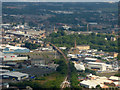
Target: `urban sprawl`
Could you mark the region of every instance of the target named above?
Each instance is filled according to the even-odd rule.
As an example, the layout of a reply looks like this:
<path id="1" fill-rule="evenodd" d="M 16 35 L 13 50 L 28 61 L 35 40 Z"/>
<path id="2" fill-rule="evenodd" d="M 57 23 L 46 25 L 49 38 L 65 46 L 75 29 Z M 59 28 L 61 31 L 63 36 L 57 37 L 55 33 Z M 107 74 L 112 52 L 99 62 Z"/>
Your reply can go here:
<path id="1" fill-rule="evenodd" d="M 116 90 L 120 89 L 120 85 L 119 80 L 120 80 L 119 69 L 119 55 L 117 43 L 119 38 L 118 31 L 118 25 L 116 24 L 112 25 L 95 22 L 89 22 L 82 18 L 81 20 L 77 17 L 75 18 L 75 22 L 80 21 L 80 24 L 68 24 L 71 22 L 65 23 L 59 22 L 51 24 L 46 20 L 49 18 L 57 16 L 61 15 L 72 15 L 75 13 L 80 14 L 77 11 L 78 8 L 73 5 L 69 10 L 54 10 L 51 6 L 50 10 L 44 9 L 43 12 L 44 13 L 41 17 L 36 15 L 27 15 L 30 17 L 26 17 L 23 15 L 17 15 L 8 14 L 4 13 L 3 15 L 2 34 L 1 36 L 2 40 L 2 44 L 0 44 L 0 55 L 1 53 L 0 62 L 0 74 L 1 80 L 0 85 L 3 90 L 12 89 L 23 90 L 37 90 L 45 88 L 73 88 L 90 89 L 97 88 L 97 90 L 101 88 L 113 88 Z M 96 11 L 88 10 L 83 10 L 85 8 L 79 8 L 86 13 L 86 12 L 93 13 L 99 13 L 101 18 L 104 17 L 103 20 L 108 19 L 109 18 L 108 22 L 112 22 L 109 20 L 116 20 L 114 13 L 111 11 L 111 17 L 102 12 L 108 12 L 100 10 Z M 12 6 L 5 4 L 7 6 L 2 9 L 6 8 L 14 11 L 14 9 L 20 10 L 23 8 L 27 8 L 28 4 L 21 4 L 17 6 Z M 37 18 L 36 17 L 44 19 L 36 26 L 34 26 L 33 23 L 36 25 L 37 21 L 33 21 Z M 47 3 L 48 5 L 56 7 L 61 5 L 64 3 L 59 3 L 55 6 L 51 3 Z M 23 22 L 19 21 L 20 18 L 24 16 L 25 21 Z M 34 3 L 31 7 L 35 5 L 36 8 L 38 3 Z M 95 20 L 95 16 L 94 18 L 91 16 L 90 20 Z M 114 2 L 105 3 L 112 5 Z M 3 18 L 7 17 L 5 18 L 12 17 L 7 20 Z M 45 14 L 45 12 L 49 12 L 49 14 Z M 79 28 L 81 30 L 74 30 Z M 33 22 L 28 20 L 32 19 Z M 27 22 L 32 22 L 32 26 L 30 23 Z M 106 30 L 101 30 L 106 28 Z M 96 5 L 98 4 L 100 3 L 96 3 Z"/>

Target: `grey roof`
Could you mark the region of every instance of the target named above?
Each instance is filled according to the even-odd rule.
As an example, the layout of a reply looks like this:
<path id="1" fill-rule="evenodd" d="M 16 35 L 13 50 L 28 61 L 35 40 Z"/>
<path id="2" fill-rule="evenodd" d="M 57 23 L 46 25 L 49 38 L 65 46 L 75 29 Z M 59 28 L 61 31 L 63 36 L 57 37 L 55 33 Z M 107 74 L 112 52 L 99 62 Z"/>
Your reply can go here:
<path id="1" fill-rule="evenodd" d="M 1 75 L 6 75 L 16 77 L 20 77 L 28 75 L 29 74 L 17 72 L 6 72 L 8 73 L 4 73 L 0 74 Z"/>

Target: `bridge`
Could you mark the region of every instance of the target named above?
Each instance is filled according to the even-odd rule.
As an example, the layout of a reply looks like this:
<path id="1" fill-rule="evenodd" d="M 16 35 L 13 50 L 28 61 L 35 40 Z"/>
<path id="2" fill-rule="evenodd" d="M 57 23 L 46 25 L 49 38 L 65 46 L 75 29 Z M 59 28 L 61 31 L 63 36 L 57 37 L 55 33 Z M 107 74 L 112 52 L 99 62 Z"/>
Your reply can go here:
<path id="1" fill-rule="evenodd" d="M 70 87 L 70 70 L 69 61 L 65 54 L 56 46 L 53 44 L 49 42 L 48 43 L 54 47 L 64 58 L 66 61 L 67 66 L 68 68 L 68 72 L 66 77 L 65 78 L 65 79 L 60 86 L 61 88 L 62 89 L 68 87 Z"/>
<path id="2" fill-rule="evenodd" d="M 49 42 L 48 43 L 54 47 L 64 58 L 66 60 L 67 64 L 69 63 L 68 59 L 64 53 L 56 46 L 53 44 Z"/>

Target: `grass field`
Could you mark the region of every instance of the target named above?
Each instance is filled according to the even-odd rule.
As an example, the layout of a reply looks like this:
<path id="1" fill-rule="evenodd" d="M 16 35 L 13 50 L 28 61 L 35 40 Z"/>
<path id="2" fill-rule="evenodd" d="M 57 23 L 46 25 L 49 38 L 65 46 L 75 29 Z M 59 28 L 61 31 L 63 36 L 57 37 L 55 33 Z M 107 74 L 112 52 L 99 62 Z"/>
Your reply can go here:
<path id="1" fill-rule="evenodd" d="M 109 77 L 114 75 L 118 72 L 104 72 L 102 73 L 97 73 L 98 76 L 102 76 Z"/>
<path id="2" fill-rule="evenodd" d="M 48 88 L 55 87 L 59 88 L 61 83 L 62 83 L 63 79 L 64 81 L 65 76 L 63 76 L 57 72 L 53 73 L 47 76 L 41 77 L 39 77 L 32 81 L 35 82 L 36 82 L 43 86 L 43 88 L 47 88 L 46 87 Z"/>

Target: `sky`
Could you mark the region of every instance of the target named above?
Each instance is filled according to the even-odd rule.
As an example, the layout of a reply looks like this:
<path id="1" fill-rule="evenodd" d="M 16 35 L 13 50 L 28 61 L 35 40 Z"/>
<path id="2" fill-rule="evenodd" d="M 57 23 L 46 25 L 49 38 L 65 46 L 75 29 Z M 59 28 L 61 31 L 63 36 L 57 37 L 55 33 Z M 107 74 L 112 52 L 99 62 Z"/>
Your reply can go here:
<path id="1" fill-rule="evenodd" d="M 109 1 L 113 1 L 118 2 L 120 0 L 0 0 L 0 1 L 5 2 L 100 2 Z"/>

